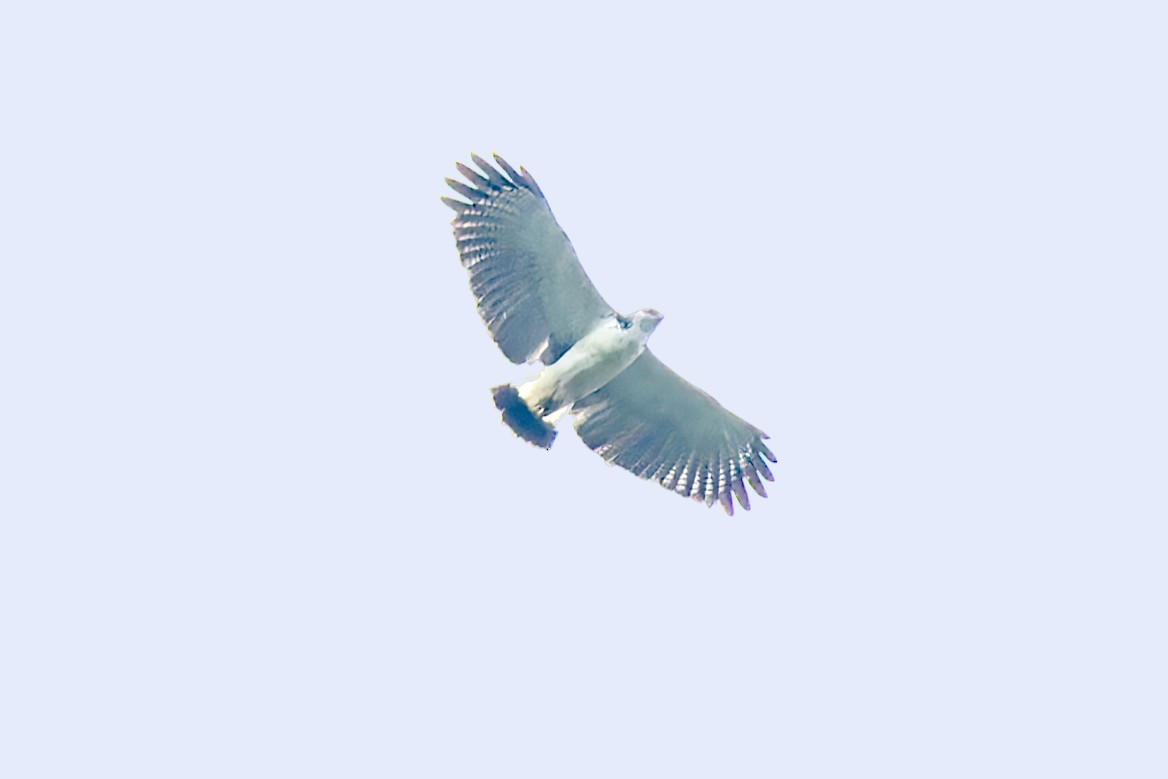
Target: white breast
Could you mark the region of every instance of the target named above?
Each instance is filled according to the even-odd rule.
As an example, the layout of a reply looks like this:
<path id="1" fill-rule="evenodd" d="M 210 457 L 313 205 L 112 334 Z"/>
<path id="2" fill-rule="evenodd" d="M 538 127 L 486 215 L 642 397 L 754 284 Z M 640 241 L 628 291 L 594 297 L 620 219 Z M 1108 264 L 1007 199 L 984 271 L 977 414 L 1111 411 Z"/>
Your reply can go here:
<path id="1" fill-rule="evenodd" d="M 615 318 L 608 318 L 576 343 L 554 364 L 545 368 L 538 376 L 517 388 L 520 396 L 529 406 L 547 416 L 598 390 L 632 363 L 645 348 L 645 333 L 638 328 L 623 329 Z"/>

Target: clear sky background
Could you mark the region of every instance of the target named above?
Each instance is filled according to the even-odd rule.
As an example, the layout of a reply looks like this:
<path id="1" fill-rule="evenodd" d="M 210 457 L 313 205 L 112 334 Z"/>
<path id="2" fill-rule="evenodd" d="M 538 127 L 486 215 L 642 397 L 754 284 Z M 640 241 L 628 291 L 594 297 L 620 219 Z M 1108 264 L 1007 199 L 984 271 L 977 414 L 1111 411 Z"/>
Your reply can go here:
<path id="1" fill-rule="evenodd" d="M 815 3 L 684 6 L 233 2 L 17 4 L 0 12 L 0 345 L 3 368 L 0 413 L 0 775 L 8 777 L 1160 777 L 1168 775 L 1165 354 L 1168 185 L 1164 13 L 1161 3 Z M 487 338 L 453 247 L 442 179 L 472 152 L 497 152 L 534 173 L 599 290 L 622 311 L 652 305 L 667 315 L 651 342 L 664 361 L 770 435 L 779 461 L 770 497 L 730 519 L 604 464 L 566 426 L 548 454 L 517 441 L 499 421 L 487 388 L 524 377 Z"/>

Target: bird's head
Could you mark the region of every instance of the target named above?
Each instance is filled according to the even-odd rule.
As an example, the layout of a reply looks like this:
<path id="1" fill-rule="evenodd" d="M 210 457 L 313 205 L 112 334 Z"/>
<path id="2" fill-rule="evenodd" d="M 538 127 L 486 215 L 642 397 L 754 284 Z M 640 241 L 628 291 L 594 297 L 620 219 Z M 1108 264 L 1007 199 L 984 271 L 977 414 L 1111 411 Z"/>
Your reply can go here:
<path id="1" fill-rule="evenodd" d="M 651 334 L 663 318 L 663 315 L 654 309 L 646 308 L 633 313 L 630 318 L 633 327 L 638 329 L 647 337 Z"/>

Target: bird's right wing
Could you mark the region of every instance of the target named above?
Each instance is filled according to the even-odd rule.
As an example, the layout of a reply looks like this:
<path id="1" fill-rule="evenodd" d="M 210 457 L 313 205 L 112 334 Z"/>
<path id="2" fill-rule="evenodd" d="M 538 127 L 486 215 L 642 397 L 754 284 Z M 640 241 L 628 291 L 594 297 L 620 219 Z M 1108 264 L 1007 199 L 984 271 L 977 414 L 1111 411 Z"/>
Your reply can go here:
<path id="1" fill-rule="evenodd" d="M 587 445 L 608 461 L 680 494 L 711 505 L 717 499 L 728 514 L 733 514 L 732 494 L 746 510 L 750 502 L 743 481 L 748 482 L 763 498 L 767 495 L 758 476 L 774 481 L 764 457 L 775 463 L 775 457 L 762 441 L 766 434 L 725 409 L 715 399 L 679 376 L 646 349 L 632 364 L 603 387 L 572 405 L 576 430 Z"/>
<path id="2" fill-rule="evenodd" d="M 452 223 L 462 264 L 467 268 L 480 315 L 504 354 L 514 363 L 531 362 L 538 359 L 549 365 L 595 326 L 598 321 L 614 313 L 589 280 L 569 240 L 556 221 L 538 185 L 525 169 L 515 170 L 498 155 L 493 156 L 502 172 L 478 155 L 470 155 L 482 173 L 460 163 L 456 166 L 471 185 L 447 178 L 447 184 L 470 202 L 445 197 L 441 199 L 457 213 Z"/>

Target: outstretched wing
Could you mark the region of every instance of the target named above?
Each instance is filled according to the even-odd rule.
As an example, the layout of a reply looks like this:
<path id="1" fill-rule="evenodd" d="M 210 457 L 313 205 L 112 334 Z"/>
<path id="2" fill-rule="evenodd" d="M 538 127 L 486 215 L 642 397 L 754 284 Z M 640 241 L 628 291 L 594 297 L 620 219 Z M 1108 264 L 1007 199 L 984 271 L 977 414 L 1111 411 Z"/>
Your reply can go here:
<path id="1" fill-rule="evenodd" d="M 615 313 L 594 288 L 579 262 L 570 241 L 558 225 L 538 185 L 525 169 L 515 170 L 498 155 L 493 155 L 502 172 L 474 153 L 470 156 L 482 173 L 460 163 L 456 166 L 471 185 L 447 178 L 447 184 L 470 202 L 445 197 L 441 199 L 457 213 L 452 223 L 462 264 L 467 268 L 480 315 L 504 354 L 515 363 L 539 360 L 550 365 L 603 318 Z"/>
<path id="2" fill-rule="evenodd" d="M 632 364 L 601 389 L 574 404 L 575 428 L 586 444 L 608 461 L 676 492 L 711 505 L 717 499 L 728 514 L 733 514 L 733 494 L 744 509 L 750 508 L 744 480 L 761 496 L 767 496 L 759 477 L 774 481 L 764 457 L 775 463 L 775 457 L 762 442 L 766 434 L 723 408 L 714 398 L 681 378 L 646 349 Z"/>

